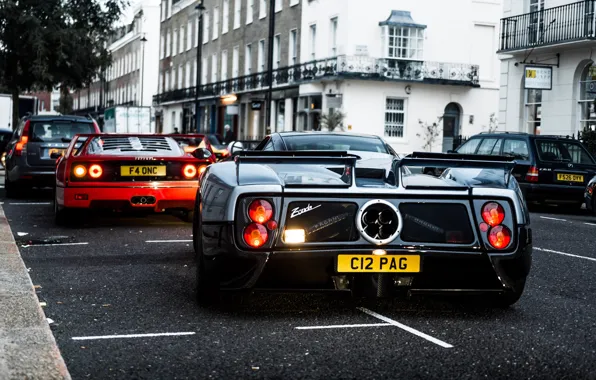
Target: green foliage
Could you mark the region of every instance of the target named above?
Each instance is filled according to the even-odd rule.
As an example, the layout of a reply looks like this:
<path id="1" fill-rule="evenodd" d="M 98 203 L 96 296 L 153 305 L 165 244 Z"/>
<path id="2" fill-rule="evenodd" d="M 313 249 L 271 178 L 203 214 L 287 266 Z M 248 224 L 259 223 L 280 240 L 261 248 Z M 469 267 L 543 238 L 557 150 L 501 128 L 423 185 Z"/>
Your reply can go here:
<path id="1" fill-rule="evenodd" d="M 345 114 L 340 111 L 333 110 L 325 114 L 323 114 L 320 119 L 321 126 L 326 127 L 329 131 L 333 131 L 338 128 L 343 131 L 342 125 L 345 118 Z"/>
<path id="2" fill-rule="evenodd" d="M 70 93 L 66 87 L 62 87 L 60 93 L 59 104 L 56 110 L 60 113 L 64 115 L 72 114 L 73 110 L 73 99 Z"/>
<path id="3" fill-rule="evenodd" d="M 423 146 L 424 149 L 430 152 L 436 141 L 439 136 L 441 135 L 442 131 L 440 127 L 441 122 L 443 118 L 442 116 L 437 118 L 437 121 L 430 124 L 419 119 L 419 124 L 423 132 L 415 134 L 416 136 L 423 139 L 425 143 Z"/>

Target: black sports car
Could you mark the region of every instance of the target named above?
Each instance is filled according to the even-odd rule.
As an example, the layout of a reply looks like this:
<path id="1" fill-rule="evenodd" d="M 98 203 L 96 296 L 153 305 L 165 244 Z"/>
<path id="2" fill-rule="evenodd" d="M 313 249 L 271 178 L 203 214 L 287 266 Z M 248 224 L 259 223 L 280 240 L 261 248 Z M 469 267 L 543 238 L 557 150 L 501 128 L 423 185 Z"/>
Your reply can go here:
<path id="1" fill-rule="evenodd" d="M 383 150 L 384 142 L 377 137 L 348 134 L 336 135 L 320 133 L 281 133 L 262 142 L 256 151 L 234 152 L 235 159 L 211 165 L 203 175 L 197 197 L 193 234 L 197 261 L 197 294 L 200 301 L 211 301 L 222 290 L 280 289 L 287 290 L 346 290 L 357 295 L 391 297 L 405 291 L 409 294 L 451 292 L 481 294 L 498 306 L 507 306 L 517 302 L 523 292 L 531 264 L 532 245 L 529 215 L 517 182 L 510 172 L 514 164 L 505 157 L 418 153 L 402 158 Z M 411 173 L 406 167 L 448 167 L 440 178 Z M 300 135 L 301 145 L 291 140 Z"/>

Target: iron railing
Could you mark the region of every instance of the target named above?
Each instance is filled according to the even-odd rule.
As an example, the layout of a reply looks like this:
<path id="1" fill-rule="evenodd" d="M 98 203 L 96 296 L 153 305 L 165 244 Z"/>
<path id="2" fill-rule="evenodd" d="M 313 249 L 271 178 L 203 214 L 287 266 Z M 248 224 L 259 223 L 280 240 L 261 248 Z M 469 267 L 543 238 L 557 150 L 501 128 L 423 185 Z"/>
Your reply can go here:
<path id="1" fill-rule="evenodd" d="M 272 72 L 273 88 L 278 89 L 286 87 L 296 86 L 302 83 L 314 81 L 324 78 L 355 78 L 362 79 L 415 81 L 435 83 L 440 80 L 445 83 L 478 86 L 479 80 L 478 65 L 451 63 L 412 61 L 405 61 L 364 57 L 339 56 L 332 58 L 314 61 L 276 69 Z M 244 92 L 266 90 L 268 83 L 268 72 L 260 72 L 213 83 L 202 85 L 199 92 L 199 98 L 212 98 L 229 94 L 240 94 Z M 190 87 L 170 91 L 154 95 L 153 104 L 158 105 L 163 103 L 194 99 L 196 94 L 196 87 Z"/>
<path id="2" fill-rule="evenodd" d="M 501 19 L 500 52 L 519 50 L 549 45 L 596 38 L 595 27 L 595 10 L 596 0 L 585 0 L 577 2 Z"/>

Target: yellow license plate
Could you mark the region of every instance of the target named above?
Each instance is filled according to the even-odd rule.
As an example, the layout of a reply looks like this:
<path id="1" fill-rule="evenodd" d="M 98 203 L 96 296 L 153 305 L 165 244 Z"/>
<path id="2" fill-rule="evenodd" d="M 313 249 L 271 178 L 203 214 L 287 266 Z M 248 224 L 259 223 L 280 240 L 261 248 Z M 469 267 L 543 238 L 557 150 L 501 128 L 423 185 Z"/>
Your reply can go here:
<path id="1" fill-rule="evenodd" d="M 65 150 L 66 149 L 50 148 L 49 150 L 49 154 L 50 156 L 54 153 L 64 154 Z"/>
<path id="2" fill-rule="evenodd" d="M 392 273 L 395 272 L 411 272 L 415 273 L 420 272 L 420 256 L 414 255 L 385 255 L 381 256 L 375 255 L 338 255 L 337 262 L 337 272 L 341 273 L 350 272 Z"/>
<path id="3" fill-rule="evenodd" d="M 166 176 L 166 166 L 121 166 L 121 176 Z"/>
<path id="4" fill-rule="evenodd" d="M 584 175 L 566 174 L 558 173 L 557 176 L 557 180 L 561 181 L 574 182 L 584 182 Z"/>

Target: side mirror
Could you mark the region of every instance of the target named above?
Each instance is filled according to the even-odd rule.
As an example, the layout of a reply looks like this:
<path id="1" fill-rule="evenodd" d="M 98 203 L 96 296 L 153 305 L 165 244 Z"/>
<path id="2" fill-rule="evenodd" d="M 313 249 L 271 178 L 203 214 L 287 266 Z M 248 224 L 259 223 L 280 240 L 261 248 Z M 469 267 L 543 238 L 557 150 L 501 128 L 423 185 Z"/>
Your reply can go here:
<path id="1" fill-rule="evenodd" d="M 195 158 L 200 159 L 209 159 L 212 155 L 210 151 L 204 148 L 197 148 L 191 153 Z"/>
<path id="2" fill-rule="evenodd" d="M 232 155 L 238 152 L 245 150 L 245 149 L 242 143 L 238 141 L 233 141 L 235 142 L 231 142 L 228 146 L 228 150 L 230 154 L 231 155 Z"/>
<path id="3" fill-rule="evenodd" d="M 57 152 L 53 152 L 52 154 L 51 152 L 50 158 L 53 159 L 57 160 L 58 159 L 62 156 L 62 153 Z"/>

